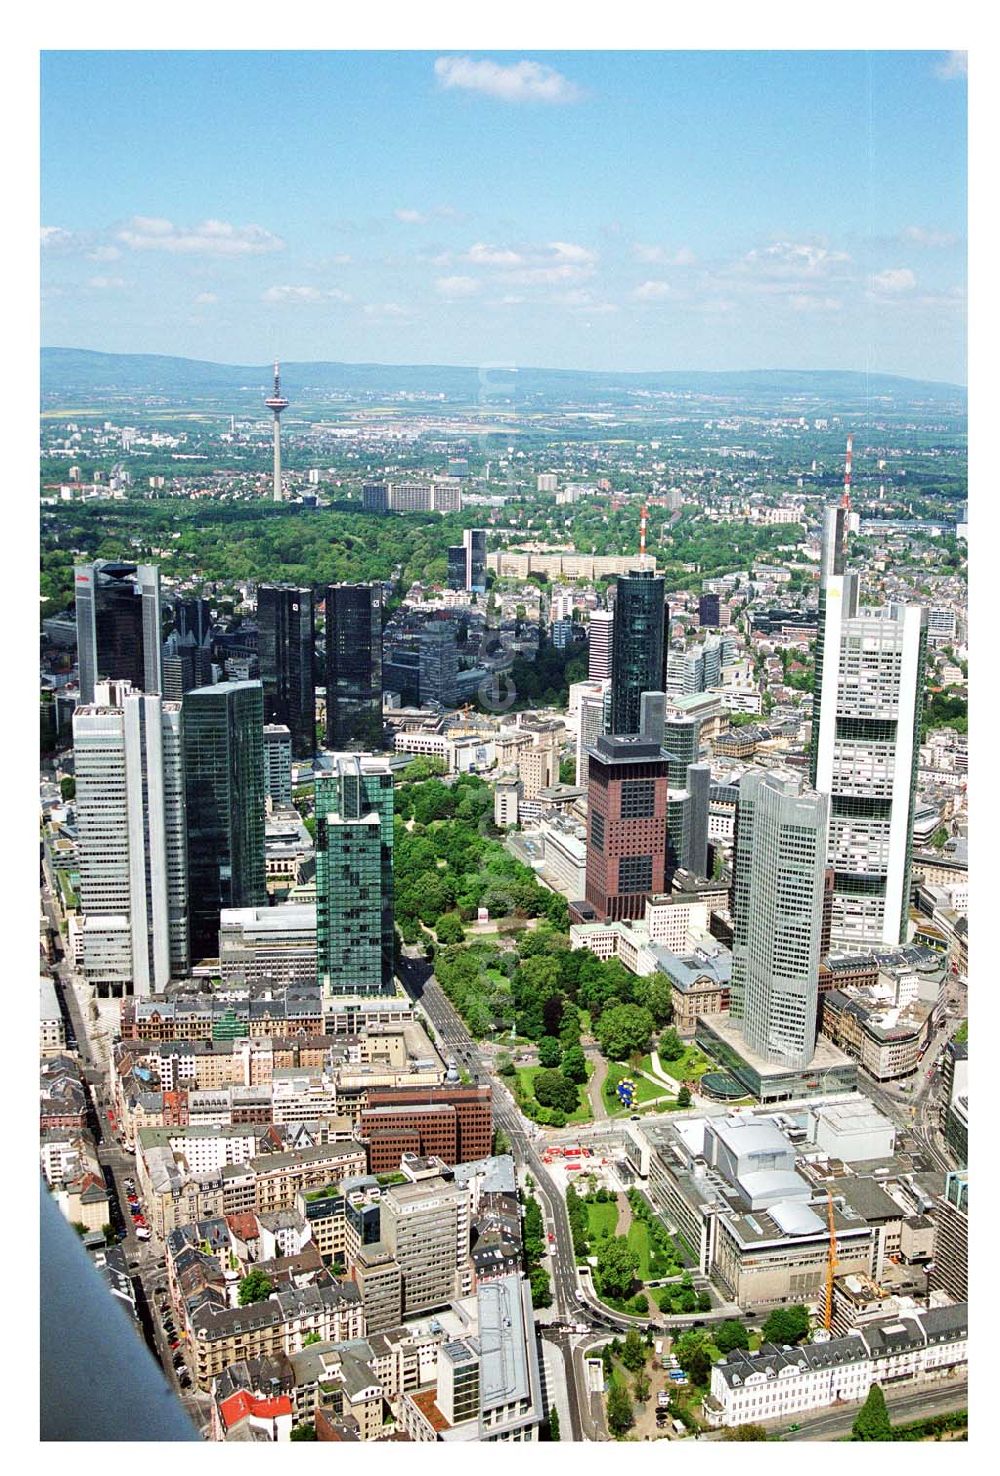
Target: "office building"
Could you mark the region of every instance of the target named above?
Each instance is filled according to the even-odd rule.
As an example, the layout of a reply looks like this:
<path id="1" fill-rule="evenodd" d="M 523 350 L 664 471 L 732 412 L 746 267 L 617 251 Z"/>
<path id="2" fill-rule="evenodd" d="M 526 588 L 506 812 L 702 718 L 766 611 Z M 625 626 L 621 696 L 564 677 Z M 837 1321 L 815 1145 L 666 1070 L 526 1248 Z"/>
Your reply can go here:
<path id="1" fill-rule="evenodd" d="M 449 588 L 455 591 L 461 591 L 466 589 L 467 565 L 467 552 L 464 545 L 448 546 L 447 555 L 447 583 Z"/>
<path id="2" fill-rule="evenodd" d="M 616 736 L 636 735 L 640 730 L 640 699 L 643 691 L 665 692 L 666 674 L 665 669 L 669 615 L 664 599 L 664 579 L 647 570 L 636 570 L 618 577 L 614 612 L 610 730 Z"/>
<path id="3" fill-rule="evenodd" d="M 720 597 L 718 593 L 704 593 L 699 598 L 699 626 L 714 628 L 720 626 Z"/>
<path id="4" fill-rule="evenodd" d="M 407 1316 L 447 1304 L 463 1293 L 470 1241 L 471 1199 L 469 1189 L 436 1177 L 416 1182 L 391 1186 L 383 1195 L 381 1207 L 381 1239 L 386 1249 L 400 1267 L 402 1285 L 403 1313 Z"/>
<path id="5" fill-rule="evenodd" d="M 212 628 L 209 601 L 200 598 L 176 599 L 173 608 L 174 628 L 163 644 L 162 659 L 163 696 L 174 701 L 180 701 L 186 691 L 212 683 Z"/>
<path id="6" fill-rule="evenodd" d="M 575 782 L 578 787 L 586 788 L 589 776 L 589 762 L 588 747 L 606 730 L 610 715 L 610 679 L 590 679 L 571 688 L 570 703 L 572 708 L 574 691 L 577 693 L 578 723 Z"/>
<path id="7" fill-rule="evenodd" d="M 183 702 L 183 745 L 188 834 L 188 856 L 192 955 L 197 958 L 217 956 L 220 916 L 222 909 L 266 906 L 264 823 L 263 691 L 260 681 L 224 682 L 186 693 Z"/>
<path id="8" fill-rule="evenodd" d="M 665 891 L 668 760 L 659 743 L 642 738 L 600 735 L 589 748 L 588 823 L 586 899 L 601 921 L 643 917 L 646 894 Z"/>
<path id="9" fill-rule="evenodd" d="M 608 610 L 596 610 L 591 613 L 588 625 L 588 676 L 590 680 L 609 680 L 612 674 L 614 613 Z"/>
<path id="10" fill-rule="evenodd" d="M 382 590 L 379 584 L 336 584 L 325 587 L 325 612 L 326 746 L 335 751 L 374 751 L 382 746 Z"/>
<path id="11" fill-rule="evenodd" d="M 292 760 L 292 747 L 290 731 L 286 725 L 265 723 L 263 727 L 263 747 L 266 790 L 274 808 L 289 808 L 292 804 L 291 764 Z"/>
<path id="12" fill-rule="evenodd" d="M 826 510 L 820 577 L 820 614 L 813 700 L 811 774 L 815 790 L 830 797 L 828 864 L 834 869 L 831 946 L 853 952 L 907 941 L 912 841 L 927 641 L 927 613 L 921 606 L 893 603 L 880 609 L 858 609 L 858 576 L 846 571 L 846 509 L 832 506 Z"/>
<path id="13" fill-rule="evenodd" d="M 372 995 L 393 993 L 394 926 L 393 905 L 393 781 L 388 759 L 368 755 L 338 754 L 326 759 L 316 779 L 316 852 L 317 978 L 324 995 Z"/>
<path id="14" fill-rule="evenodd" d="M 80 704 L 93 704 L 97 681 L 127 681 L 135 691 L 162 695 L 160 582 L 158 566 L 98 560 L 92 564 L 76 566 L 74 571 Z"/>
<path id="15" fill-rule="evenodd" d="M 99 990 L 148 995 L 188 971 L 189 960 L 185 798 L 182 763 L 182 717 L 180 705 L 132 690 L 128 683 L 98 683 L 94 702 L 77 707 L 73 721 L 77 790 L 78 859 L 83 927 L 83 973 Z"/>
<path id="16" fill-rule="evenodd" d="M 486 580 L 487 536 L 485 529 L 466 529 L 463 534 L 463 544 L 466 555 L 466 589 L 471 592 L 485 593 Z"/>
<path id="17" fill-rule="evenodd" d="M 316 908 L 314 904 L 285 903 L 281 905 L 222 910 L 220 915 L 219 936 L 220 976 L 224 985 L 248 985 L 267 984 L 281 989 L 295 983 L 314 983 L 316 976 Z"/>
<path id="18" fill-rule="evenodd" d="M 386 482 L 365 482 L 362 491 L 362 501 L 363 511 L 367 513 L 387 513 L 389 509 L 388 488 Z"/>
<path id="19" fill-rule="evenodd" d="M 368 1105 L 360 1113 L 358 1136 L 367 1142 L 370 1172 L 376 1174 L 398 1170 L 403 1153 L 424 1157 L 435 1156 L 449 1166 L 478 1161 L 490 1156 L 492 1140 L 492 1099 L 489 1087 L 472 1087 L 445 1084 L 425 1087 L 371 1087 L 367 1093 Z"/>
<path id="20" fill-rule="evenodd" d="M 968 1294 L 968 1171 L 963 1169 L 957 1172 L 949 1172 L 946 1177 L 944 1192 L 935 1202 L 935 1221 L 937 1229 L 931 1287 L 942 1288 L 957 1301 L 964 1301 Z"/>
<path id="21" fill-rule="evenodd" d="M 263 693 L 265 723 L 284 724 L 290 731 L 293 757 L 310 758 L 316 749 L 315 724 L 315 680 L 314 667 L 315 635 L 314 604 L 311 589 L 285 585 L 261 584 L 257 593 L 258 655 Z"/>
<path id="22" fill-rule="evenodd" d="M 445 617 L 429 621 L 419 633 L 419 698 L 421 705 L 436 704 L 445 708 L 454 707 L 456 700 L 456 687 L 458 668 L 457 635 L 453 621 Z"/>
<path id="23" fill-rule="evenodd" d="M 826 797 L 801 789 L 801 780 L 759 771 L 746 774 L 741 781 L 736 826 L 732 901 L 733 931 L 731 1014 L 751 1051 L 765 1060 L 791 1067 L 805 1067 L 812 1059 L 815 1046 L 828 805 Z"/>

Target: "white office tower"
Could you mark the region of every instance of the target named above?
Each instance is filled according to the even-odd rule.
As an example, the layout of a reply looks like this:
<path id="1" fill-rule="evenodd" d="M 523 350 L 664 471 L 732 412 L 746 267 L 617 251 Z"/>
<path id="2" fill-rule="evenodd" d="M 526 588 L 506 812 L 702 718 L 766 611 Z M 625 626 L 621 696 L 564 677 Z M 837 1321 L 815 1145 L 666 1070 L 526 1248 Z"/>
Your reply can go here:
<path id="1" fill-rule="evenodd" d="M 576 753 L 576 786 L 586 787 L 589 776 L 589 758 L 587 750 L 597 737 L 606 732 L 609 718 L 611 684 L 609 679 L 594 680 L 574 684 L 570 689 L 571 696 L 575 696 L 578 709 L 578 719 Z"/>
<path id="2" fill-rule="evenodd" d="M 793 1067 L 807 1067 L 814 1055 L 829 800 L 801 786 L 800 778 L 753 770 L 744 776 L 739 785 L 732 896 L 733 948 L 730 1015 L 740 1026 L 747 1046 L 765 1060 Z"/>
<path id="3" fill-rule="evenodd" d="M 612 675 L 613 628 L 614 618 L 613 611 L 598 610 L 591 613 L 588 628 L 588 677 L 592 680 L 609 680 Z"/>
<path id="4" fill-rule="evenodd" d="M 181 704 L 133 691 L 129 683 L 97 683 L 94 703 L 76 708 L 73 721 L 84 976 L 101 989 L 143 995 L 162 990 L 171 978 L 187 973 L 189 966 L 188 905 L 185 808 L 181 736 Z"/>
<path id="5" fill-rule="evenodd" d="M 812 729 L 812 781 L 818 792 L 830 796 L 828 865 L 833 869 L 831 947 L 855 952 L 907 941 L 912 835 L 927 641 L 927 611 L 919 605 L 896 603 L 877 609 L 858 609 L 858 577 L 845 571 L 846 509 L 831 506 L 825 516 Z"/>

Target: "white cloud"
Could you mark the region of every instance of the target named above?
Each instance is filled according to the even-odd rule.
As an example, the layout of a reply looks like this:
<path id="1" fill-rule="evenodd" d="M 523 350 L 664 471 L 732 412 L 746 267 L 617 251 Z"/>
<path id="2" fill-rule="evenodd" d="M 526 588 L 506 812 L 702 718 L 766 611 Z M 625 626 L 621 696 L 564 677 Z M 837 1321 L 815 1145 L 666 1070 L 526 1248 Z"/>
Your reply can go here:
<path id="1" fill-rule="evenodd" d="M 957 244 L 959 237 L 953 233 L 928 229 L 915 225 L 905 227 L 901 234 L 902 239 L 909 243 L 930 249 L 937 248 L 945 248 Z"/>
<path id="2" fill-rule="evenodd" d="M 44 226 L 40 228 L 40 245 L 43 250 L 64 252 L 78 249 L 81 244 L 80 237 L 75 233 L 60 227 Z"/>
<path id="3" fill-rule="evenodd" d="M 466 259 L 475 265 L 502 267 L 512 267 L 520 265 L 523 261 L 523 257 L 511 250 L 492 246 L 481 242 L 477 242 L 471 246 L 466 254 Z"/>
<path id="4" fill-rule="evenodd" d="M 207 305 L 216 303 L 219 299 L 216 293 L 205 291 L 197 294 L 194 300 L 197 305 Z"/>
<path id="5" fill-rule="evenodd" d="M 191 228 L 177 226 L 163 218 L 137 216 L 132 218 L 127 228 L 119 232 L 117 239 L 132 250 L 153 250 L 176 254 L 195 254 L 229 256 L 271 253 L 283 249 L 285 244 L 281 238 L 257 225 L 238 226 L 218 220 L 206 220 Z"/>
<path id="6" fill-rule="evenodd" d="M 262 294 L 261 300 L 270 303 L 314 304 L 329 300 L 347 302 L 351 300 L 349 295 L 338 289 L 321 289 L 314 286 L 289 285 L 284 284 L 270 287 Z"/>
<path id="7" fill-rule="evenodd" d="M 124 288 L 126 284 L 124 280 L 119 277 L 95 276 L 88 279 L 87 286 L 96 290 L 118 290 Z"/>
<path id="8" fill-rule="evenodd" d="M 744 259 L 745 264 L 752 269 L 759 269 L 770 275 L 785 276 L 802 274 L 822 275 L 834 267 L 851 261 L 848 253 L 830 250 L 818 244 L 777 241 L 764 248 L 756 248 L 747 253 Z"/>
<path id="9" fill-rule="evenodd" d="M 112 245 L 102 245 L 97 247 L 91 252 L 88 253 L 88 259 L 97 262 L 108 262 L 119 260 L 123 253 L 116 247 Z"/>
<path id="10" fill-rule="evenodd" d="M 441 88 L 464 90 L 483 94 L 508 103 L 539 102 L 549 104 L 563 104 L 575 102 L 583 96 L 582 90 L 554 68 L 527 59 L 504 66 L 488 59 L 476 61 L 469 57 L 439 57 L 434 64 L 435 75 Z"/>
<path id="11" fill-rule="evenodd" d="M 370 317 L 396 320 L 407 319 L 413 316 L 413 310 L 394 302 L 385 302 L 387 303 L 365 305 L 363 312 Z"/>
<path id="12" fill-rule="evenodd" d="M 935 67 L 936 76 L 944 80 L 966 79 L 968 74 L 968 52 L 963 50 L 953 50 L 946 53 L 944 60 Z"/>
<path id="13" fill-rule="evenodd" d="M 473 278 L 461 275 L 455 275 L 436 279 L 435 284 L 436 291 L 443 297 L 449 300 L 465 299 L 477 295 L 481 288 L 480 282 Z"/>
<path id="14" fill-rule="evenodd" d="M 801 294 L 792 294 L 788 299 L 789 306 L 796 312 L 816 312 L 839 311 L 843 305 L 841 299 L 826 296 L 803 293 Z"/>
<path id="15" fill-rule="evenodd" d="M 581 245 L 574 243 L 557 241 L 549 243 L 548 249 L 553 253 L 557 261 L 576 263 L 593 264 L 597 258 L 595 253 Z"/>
<path id="16" fill-rule="evenodd" d="M 897 293 L 911 290 L 917 285 L 917 279 L 913 271 L 908 268 L 900 268 L 886 270 L 873 276 L 871 280 L 872 289 L 878 292 L 887 293 Z"/>
<path id="17" fill-rule="evenodd" d="M 556 285 L 587 280 L 594 275 L 597 254 L 578 242 L 554 241 L 538 247 L 526 248 L 516 251 L 506 247 L 498 247 L 479 242 L 470 247 L 464 259 L 478 266 L 496 269 L 502 273 L 507 281 L 520 285 Z"/>
<path id="18" fill-rule="evenodd" d="M 648 280 L 634 289 L 632 296 L 641 301 L 650 301 L 661 300 L 674 294 L 670 284 L 662 280 Z"/>
<path id="19" fill-rule="evenodd" d="M 396 208 L 393 213 L 396 219 L 406 224 L 426 224 L 437 218 L 453 218 L 457 213 L 453 207 L 439 205 L 425 211 L 409 208 Z"/>
<path id="20" fill-rule="evenodd" d="M 683 247 L 671 254 L 663 246 L 637 243 L 633 247 L 633 254 L 638 261 L 648 264 L 655 264 L 675 266 L 686 266 L 693 265 L 697 259 L 691 248 Z"/>

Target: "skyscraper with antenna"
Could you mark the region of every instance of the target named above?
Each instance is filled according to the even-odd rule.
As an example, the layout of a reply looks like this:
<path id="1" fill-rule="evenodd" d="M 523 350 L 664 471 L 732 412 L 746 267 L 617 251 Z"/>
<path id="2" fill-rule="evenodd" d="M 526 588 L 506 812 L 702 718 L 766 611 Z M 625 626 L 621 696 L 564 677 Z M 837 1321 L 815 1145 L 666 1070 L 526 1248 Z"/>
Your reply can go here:
<path id="1" fill-rule="evenodd" d="M 265 405 L 273 412 L 273 502 L 282 501 L 280 420 L 281 412 L 288 407 L 289 401 L 281 395 L 279 364 L 276 360 L 274 366 L 274 385 L 273 394 L 265 401 Z"/>

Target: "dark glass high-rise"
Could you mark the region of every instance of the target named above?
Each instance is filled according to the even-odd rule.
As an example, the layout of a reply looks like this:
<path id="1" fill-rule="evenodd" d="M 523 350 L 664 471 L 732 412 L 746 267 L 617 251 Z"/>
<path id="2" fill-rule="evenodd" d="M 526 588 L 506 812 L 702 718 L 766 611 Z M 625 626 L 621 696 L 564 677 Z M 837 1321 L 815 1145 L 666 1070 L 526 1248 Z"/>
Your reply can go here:
<path id="1" fill-rule="evenodd" d="M 326 678 L 326 746 L 335 751 L 376 751 L 382 747 L 382 592 L 379 584 L 338 584 L 327 586 L 325 594 L 326 630 L 325 674 Z"/>
<path id="2" fill-rule="evenodd" d="M 640 733 L 640 703 L 643 692 L 665 691 L 668 620 L 664 578 L 642 569 L 617 577 L 614 612 L 611 705 L 611 732 L 618 737 Z"/>
<path id="3" fill-rule="evenodd" d="M 192 956 L 217 958 L 219 921 L 222 908 L 267 906 L 264 833 L 265 785 L 263 750 L 263 695 L 260 681 L 224 682 L 186 692 L 183 699 L 183 745 L 188 837 L 188 873 Z"/>
<path id="4" fill-rule="evenodd" d="M 315 621 L 312 589 L 282 584 L 259 586 L 257 607 L 258 649 L 264 704 L 264 722 L 287 725 L 291 735 L 293 757 L 312 757 L 316 747 L 315 724 Z"/>
<path id="5" fill-rule="evenodd" d="M 88 565 L 75 566 L 74 577 L 80 693 L 81 705 L 93 702 L 95 684 L 102 680 L 126 680 L 146 694 L 162 693 L 160 584 L 158 567 L 100 560 Z"/>

